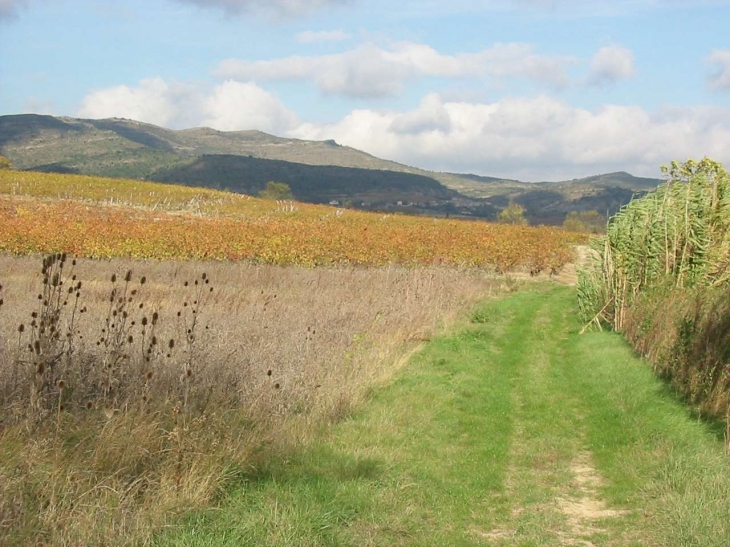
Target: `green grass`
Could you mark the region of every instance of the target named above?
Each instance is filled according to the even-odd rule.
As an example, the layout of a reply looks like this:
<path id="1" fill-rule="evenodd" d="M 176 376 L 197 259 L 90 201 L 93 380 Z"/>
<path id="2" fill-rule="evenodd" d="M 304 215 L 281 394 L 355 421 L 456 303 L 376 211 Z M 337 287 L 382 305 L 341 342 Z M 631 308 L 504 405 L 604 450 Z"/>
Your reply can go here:
<path id="1" fill-rule="evenodd" d="M 618 336 L 598 333 L 579 336 L 572 289 L 542 287 L 483 304 L 472 316 L 472 324 L 451 335 L 431 342 L 389 386 L 380 389 L 353 415 L 315 442 L 275 458 L 248 473 L 217 509 L 191 514 L 158 538 L 158 545 L 213 546 L 388 546 L 481 545 L 722 546 L 730 535 L 730 466 L 722 444 L 709 427 L 692 419 Z"/>

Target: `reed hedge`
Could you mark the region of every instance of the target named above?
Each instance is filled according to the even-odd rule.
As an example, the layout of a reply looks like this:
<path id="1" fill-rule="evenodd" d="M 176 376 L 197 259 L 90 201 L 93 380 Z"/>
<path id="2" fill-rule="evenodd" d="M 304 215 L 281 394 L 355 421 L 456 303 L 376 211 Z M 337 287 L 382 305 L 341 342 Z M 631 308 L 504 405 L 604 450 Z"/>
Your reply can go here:
<path id="1" fill-rule="evenodd" d="M 627 205 L 609 221 L 606 236 L 593 240 L 591 265 L 580 274 L 578 285 L 579 307 L 587 324 L 600 328 L 606 326 L 623 333 L 634 346 L 675 389 L 706 414 L 727 419 L 730 412 L 730 176 L 721 164 L 706 158 L 700 161 L 674 162 L 662 168 L 667 180 L 652 193 Z"/>

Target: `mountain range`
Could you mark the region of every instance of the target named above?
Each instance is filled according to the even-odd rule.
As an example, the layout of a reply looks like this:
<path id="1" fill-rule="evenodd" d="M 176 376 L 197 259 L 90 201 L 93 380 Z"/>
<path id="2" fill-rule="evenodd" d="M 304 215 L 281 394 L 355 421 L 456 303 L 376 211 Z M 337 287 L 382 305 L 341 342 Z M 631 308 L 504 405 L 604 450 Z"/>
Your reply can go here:
<path id="1" fill-rule="evenodd" d="M 216 188 L 255 195 L 271 180 L 289 184 L 297 200 L 380 210 L 398 210 L 420 214 L 451 215 L 492 219 L 512 201 L 522 204 L 531 223 L 560 224 L 569 211 L 597 210 L 603 214 L 612 214 L 633 198 L 655 188 L 662 180 L 636 177 L 624 172 L 611 173 L 567 181 L 531 183 L 495 177 L 429 171 L 382 159 L 331 140 L 311 141 L 278 137 L 254 130 L 226 132 L 205 128 L 174 130 L 126 119 L 93 120 L 30 114 L 0 116 L 0 153 L 9 159 L 16 169 L 141 179 Z"/>

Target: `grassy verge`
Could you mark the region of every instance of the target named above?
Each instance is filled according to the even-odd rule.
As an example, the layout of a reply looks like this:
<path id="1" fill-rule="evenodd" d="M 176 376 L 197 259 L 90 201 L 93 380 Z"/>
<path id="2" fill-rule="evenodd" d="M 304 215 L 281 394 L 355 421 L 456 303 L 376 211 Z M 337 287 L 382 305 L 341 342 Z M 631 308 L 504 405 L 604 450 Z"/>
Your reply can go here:
<path id="1" fill-rule="evenodd" d="M 0 545 L 144 545 L 149 535 L 185 509 L 208 506 L 239 472 L 300 442 L 315 430 L 345 418 L 374 384 L 390 378 L 412 350 L 502 283 L 475 270 L 378 268 L 305 269 L 243 264 L 79 260 L 66 263 L 61 278 L 58 260 L 41 276 L 40 259 L 0 257 Z M 216 288 L 201 297 L 197 288 Z M 75 294 L 64 289 L 81 283 Z"/>
<path id="2" fill-rule="evenodd" d="M 542 287 L 484 305 L 475 311 L 472 324 L 451 336 L 432 341 L 389 386 L 377 391 L 359 411 L 318 441 L 268 461 L 247 474 L 218 509 L 191 514 L 158 539 L 158 545 L 214 546 L 483 545 L 721 546 L 730 536 L 730 467 L 722 444 L 710 428 L 692 418 L 618 336 L 599 332 L 579 337 L 572 290 Z"/>

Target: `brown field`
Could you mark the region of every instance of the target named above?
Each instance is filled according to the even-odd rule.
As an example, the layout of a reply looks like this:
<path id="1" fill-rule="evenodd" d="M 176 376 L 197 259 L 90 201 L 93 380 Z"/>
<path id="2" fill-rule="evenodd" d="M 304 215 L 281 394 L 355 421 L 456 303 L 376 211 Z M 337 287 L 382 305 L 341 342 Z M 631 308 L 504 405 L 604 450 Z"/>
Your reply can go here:
<path id="1" fill-rule="evenodd" d="M 233 480 L 255 467 L 257 461 L 288 449 L 342 417 L 377 384 L 386 381 L 424 339 L 449 327 L 471 304 L 509 283 L 478 270 L 437 267 L 415 269 L 339 267 L 314 269 L 231 263 L 81 260 L 72 268 L 71 261 L 47 263 L 48 284 L 44 285 L 40 257 L 13 258 L 0 255 L 0 408 L 0 544 L 83 545 L 144 544 L 153 532 L 185 508 L 209 503 Z M 43 333 L 38 322 L 46 317 Z"/>
<path id="2" fill-rule="evenodd" d="M 258 199 L 234 193 L 129 180 L 9 171 L 0 171 L 0 252 L 17 254 L 65 252 L 79 256 L 98 258 L 249 260 L 267 264 L 317 266 L 355 265 L 380 266 L 392 265 L 477 267 L 502 272 L 521 270 L 554 273 L 573 260 L 573 245 L 586 241 L 586 236 L 556 228 L 539 227 L 361 212 L 318 205 Z"/>

